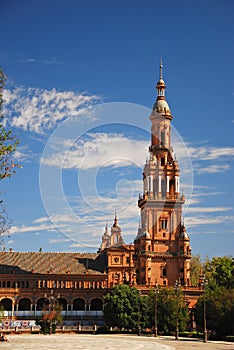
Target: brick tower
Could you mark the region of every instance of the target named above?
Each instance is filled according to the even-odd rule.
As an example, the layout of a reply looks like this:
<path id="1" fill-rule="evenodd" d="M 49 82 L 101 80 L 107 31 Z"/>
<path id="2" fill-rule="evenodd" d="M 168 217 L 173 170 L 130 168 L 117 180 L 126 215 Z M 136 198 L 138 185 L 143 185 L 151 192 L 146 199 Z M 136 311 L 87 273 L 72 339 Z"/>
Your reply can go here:
<path id="1" fill-rule="evenodd" d="M 150 116 L 151 124 L 151 144 L 149 148 L 149 160 L 146 161 L 143 172 L 143 196 L 139 197 L 138 205 L 141 211 L 141 224 L 134 242 L 135 248 L 134 259 L 138 284 L 153 285 L 157 283 L 163 285 L 174 285 L 175 281 L 179 280 L 182 285 L 190 285 L 190 261 L 191 255 L 190 240 L 182 223 L 182 206 L 185 201 L 185 196 L 180 194 L 180 171 L 178 163 L 173 157 L 171 143 L 171 128 L 170 124 L 173 117 L 165 97 L 166 86 L 162 76 L 162 62 L 160 62 L 160 75 L 159 80 L 156 86 L 157 92 L 157 98 Z"/>

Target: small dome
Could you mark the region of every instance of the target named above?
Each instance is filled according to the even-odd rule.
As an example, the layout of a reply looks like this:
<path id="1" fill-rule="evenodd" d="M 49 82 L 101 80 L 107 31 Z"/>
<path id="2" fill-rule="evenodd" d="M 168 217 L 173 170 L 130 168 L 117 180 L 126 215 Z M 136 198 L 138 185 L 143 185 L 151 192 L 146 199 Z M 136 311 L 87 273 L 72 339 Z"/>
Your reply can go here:
<path id="1" fill-rule="evenodd" d="M 168 104 L 165 99 L 157 99 L 154 105 L 153 110 L 159 112 L 157 113 L 168 112 L 170 113 L 170 109 Z"/>
<path id="2" fill-rule="evenodd" d="M 157 83 L 157 86 L 160 86 L 158 85 L 162 86 L 162 85 L 166 86 L 166 85 L 163 79 L 161 77 Z"/>

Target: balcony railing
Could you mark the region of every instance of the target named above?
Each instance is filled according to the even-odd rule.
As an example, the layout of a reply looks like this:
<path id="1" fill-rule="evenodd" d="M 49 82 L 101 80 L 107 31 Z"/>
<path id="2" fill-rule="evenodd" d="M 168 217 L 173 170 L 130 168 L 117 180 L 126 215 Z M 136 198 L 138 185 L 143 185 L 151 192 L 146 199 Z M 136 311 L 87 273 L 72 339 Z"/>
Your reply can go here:
<path id="1" fill-rule="evenodd" d="M 78 317 L 102 317 L 103 315 L 103 311 L 101 310 L 83 311 L 79 310 L 75 311 L 62 311 L 62 316 L 65 317 L 73 317 L 71 316 Z M 35 317 L 40 316 L 42 315 L 42 311 L 13 311 L 15 312 L 9 311 L 4 311 L 3 314 L 3 316 L 8 317 L 16 316 L 17 317 Z"/>

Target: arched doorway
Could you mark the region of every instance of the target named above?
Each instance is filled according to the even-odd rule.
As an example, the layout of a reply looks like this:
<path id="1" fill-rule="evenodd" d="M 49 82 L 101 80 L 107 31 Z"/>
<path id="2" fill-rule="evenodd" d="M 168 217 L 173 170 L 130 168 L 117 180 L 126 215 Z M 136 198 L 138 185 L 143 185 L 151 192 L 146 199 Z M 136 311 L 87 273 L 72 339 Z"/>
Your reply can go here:
<path id="1" fill-rule="evenodd" d="M 38 312 L 39 311 L 42 311 L 44 307 L 48 306 L 49 304 L 49 300 L 44 298 L 39 298 L 41 299 L 38 299 L 36 308 Z"/>
<path id="2" fill-rule="evenodd" d="M 8 298 L 5 298 L 0 301 L 0 306 L 4 309 L 2 310 L 8 311 L 12 311 L 12 300 Z"/>
<path id="3" fill-rule="evenodd" d="M 74 298 L 73 305 L 73 310 L 76 311 L 84 311 L 85 309 L 85 300 L 81 298 L 76 298 L 75 300 Z"/>
<path id="4" fill-rule="evenodd" d="M 61 307 L 62 305 L 62 311 L 66 311 L 67 309 L 67 300 L 64 298 L 60 298 L 58 299 L 58 303 Z"/>
<path id="5" fill-rule="evenodd" d="M 23 298 L 19 300 L 18 307 L 18 311 L 30 311 L 31 303 L 30 299 L 26 298 Z"/>
<path id="6" fill-rule="evenodd" d="M 103 304 L 102 299 L 98 298 L 94 298 L 96 299 L 92 299 L 91 302 L 90 307 L 90 311 L 102 311 L 103 307 Z"/>

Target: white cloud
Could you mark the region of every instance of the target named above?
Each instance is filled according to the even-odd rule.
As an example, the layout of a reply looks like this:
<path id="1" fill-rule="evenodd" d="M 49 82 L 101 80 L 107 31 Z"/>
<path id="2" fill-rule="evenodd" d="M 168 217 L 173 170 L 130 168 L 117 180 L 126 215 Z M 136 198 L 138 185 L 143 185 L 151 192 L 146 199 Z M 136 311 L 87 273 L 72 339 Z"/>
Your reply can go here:
<path id="1" fill-rule="evenodd" d="M 104 233 L 104 228 L 107 220 L 109 228 L 113 225 L 114 217 L 116 209 L 119 220 L 119 224 L 122 228 L 123 237 L 132 235 L 132 240 L 136 235 L 138 226 L 139 210 L 137 206 L 137 195 L 142 186 L 141 180 L 134 180 L 130 182 L 121 182 L 120 192 L 118 198 L 113 198 L 111 193 L 104 194 L 100 196 L 91 196 L 84 198 L 80 196 L 73 196 L 67 198 L 71 205 L 71 213 L 62 212 L 55 214 L 50 217 L 45 216 L 36 218 L 30 225 L 12 226 L 10 234 L 32 233 L 45 231 L 46 232 L 60 231 L 64 237 L 62 238 L 51 238 L 48 243 L 52 244 L 73 241 L 74 245 L 78 243 L 80 247 L 92 247 L 97 248 L 100 246 L 102 234 Z M 130 184 L 134 192 L 129 191 Z"/>
<path id="2" fill-rule="evenodd" d="M 231 210 L 233 208 L 227 207 L 188 207 L 186 211 L 188 213 L 208 213 L 223 212 Z"/>
<path id="3" fill-rule="evenodd" d="M 73 168 L 86 169 L 106 167 L 119 167 L 137 165 L 142 167 L 145 161 L 146 156 L 148 152 L 147 150 L 149 142 L 147 141 L 136 141 L 128 138 L 121 134 L 105 133 L 88 133 L 84 139 L 79 139 L 77 143 L 71 144 L 70 140 L 57 140 L 58 144 L 54 144 L 55 153 L 48 158 L 40 160 L 43 164 L 69 169 Z M 63 144 L 62 148 L 63 150 L 65 145 L 65 151 L 61 154 L 61 141 Z"/>
<path id="4" fill-rule="evenodd" d="M 24 145 L 26 146 L 18 146 L 15 152 L 14 153 L 14 159 L 19 162 L 28 162 L 33 158 L 35 158 L 35 155 L 32 154 L 31 150 L 28 146 Z"/>
<path id="5" fill-rule="evenodd" d="M 39 218 L 34 220 L 33 222 L 37 224 L 40 223 L 44 223 L 49 221 L 49 218 L 47 217 L 41 217 Z"/>
<path id="6" fill-rule="evenodd" d="M 59 239 L 51 239 L 47 242 L 50 244 L 58 244 L 68 242 L 71 240 L 64 238 L 65 239 L 61 239 L 57 238 Z"/>
<path id="7" fill-rule="evenodd" d="M 224 157 L 233 157 L 234 155 L 234 147 L 209 147 L 211 146 L 194 147 L 188 146 L 188 150 L 191 158 L 195 160 L 210 160 L 221 159 Z"/>
<path id="8" fill-rule="evenodd" d="M 224 216 L 217 216 L 213 217 L 209 216 L 186 216 L 185 219 L 185 223 L 188 228 L 193 227 L 201 226 L 206 225 L 211 225 L 225 223 L 228 221 L 229 223 L 234 221 L 234 216 L 226 215 Z"/>
<path id="9" fill-rule="evenodd" d="M 53 58 L 42 59 L 38 59 L 32 58 L 21 59 L 20 61 L 24 63 L 40 64 L 45 65 L 52 65 L 56 64 L 57 66 L 57 64 L 61 65 L 62 64 L 67 64 L 63 61 L 59 60 L 55 57 L 51 57 Z"/>
<path id="10" fill-rule="evenodd" d="M 226 171 L 230 169 L 230 165 L 226 164 L 222 164 L 216 165 L 218 164 L 214 164 L 206 167 L 203 167 L 200 165 L 201 166 L 197 168 L 196 171 L 198 174 L 211 173 L 220 173 Z"/>
<path id="11" fill-rule="evenodd" d="M 30 232 L 41 231 L 50 230 L 54 230 L 54 225 L 50 224 L 45 225 L 45 224 L 43 225 L 33 225 L 25 226 L 27 225 L 17 226 L 12 226 L 9 231 L 9 234 L 16 234 Z"/>
<path id="12" fill-rule="evenodd" d="M 43 134 L 51 129 L 59 122 L 69 117 L 85 115 L 87 108 L 100 100 L 100 97 L 95 95 L 89 95 L 85 93 L 78 93 L 70 91 L 59 91 L 55 89 L 49 90 L 37 88 L 31 88 L 19 87 L 11 90 L 7 89 L 4 90 L 4 98 L 6 102 L 4 106 L 9 122 L 11 126 L 39 134 Z"/>

